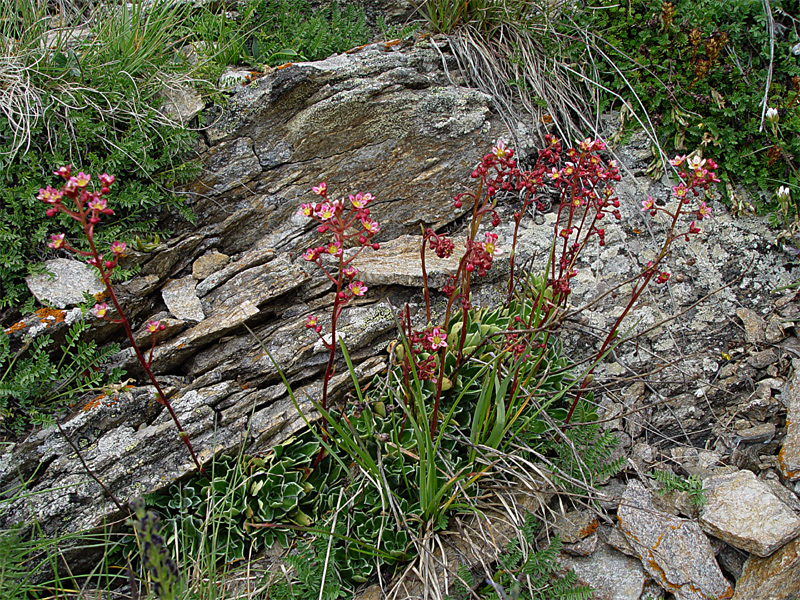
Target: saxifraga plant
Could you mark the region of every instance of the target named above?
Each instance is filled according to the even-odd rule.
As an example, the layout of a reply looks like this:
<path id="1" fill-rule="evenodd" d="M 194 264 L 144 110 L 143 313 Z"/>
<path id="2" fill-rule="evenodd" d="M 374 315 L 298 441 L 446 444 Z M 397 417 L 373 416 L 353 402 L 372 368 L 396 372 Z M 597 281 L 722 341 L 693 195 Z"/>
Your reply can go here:
<path id="1" fill-rule="evenodd" d="M 322 201 L 301 205 L 300 213 L 319 222 L 319 232 L 332 234 L 331 243 L 306 250 L 305 259 L 322 267 L 335 290 L 331 337 L 325 336 L 318 318 L 310 314 L 306 325 L 321 338 L 330 355 L 322 385 L 332 377 L 337 342 L 353 379 L 354 395 L 342 408 L 331 406 L 329 397 L 316 405 L 325 420 L 322 434 L 311 428 L 295 451 L 293 442 L 261 462 L 248 458 L 238 462 L 250 474 L 239 483 L 222 480 L 184 486 L 166 505 L 188 511 L 195 530 L 214 525 L 202 521 L 203 500 L 225 490 L 234 501 L 227 515 L 244 520 L 251 541 L 263 535 L 287 544 L 290 531 L 311 528 L 323 537 L 313 544 L 316 567 L 300 572 L 290 585 L 316 575 L 326 581 L 334 574 L 341 590 L 350 590 L 377 568 L 414 557 L 420 539 L 445 526 L 451 510 L 473 511 L 481 480 L 492 475 L 492 461 L 485 461 L 485 452 L 528 443 L 531 458 L 547 453 L 562 484 L 571 486 L 587 468 L 615 472 L 620 461 L 607 461 L 614 438 L 601 433 L 599 426 L 584 428 L 579 423 L 596 419 L 587 382 L 595 365 L 619 340 L 620 319 L 589 367 L 579 370 L 562 353 L 557 334 L 567 314 L 567 303 L 580 252 L 590 243 L 605 244 L 604 218 L 622 218 L 611 185 L 619 176 L 615 165 L 602 159 L 603 142 L 587 140 L 563 154 L 559 140 L 550 137 L 533 170 L 519 170 L 510 150 L 500 141 L 473 171 L 474 190 L 456 197 L 456 208 L 471 208 L 468 236 L 456 272 L 444 287 L 449 309 L 442 324 L 431 324 L 430 289 L 425 288 L 427 326 L 415 330 L 407 307 L 399 315 L 401 338 L 394 350 L 395 363 L 386 376 L 379 376 L 362 389 L 343 341 L 336 339 L 336 322 L 348 302 L 366 291 L 350 261 L 368 245 L 379 228 L 368 211 L 369 193 L 330 201 L 325 183 L 313 188 Z M 526 209 L 539 203 L 545 179 L 561 191 L 561 204 L 546 268 L 541 275 L 512 273 L 505 306 L 490 310 L 471 306 L 472 278 L 485 275 L 499 255 L 496 235 L 481 227 L 498 225 L 500 218 L 495 208 L 499 189 L 523 192 L 522 206 L 514 216 L 516 232 Z M 697 221 L 682 226 L 682 215 L 693 215 L 698 221 L 709 216 L 710 208 L 699 195 L 714 182 L 713 161 L 678 156 L 673 162 L 686 180 L 674 188 L 676 203 L 661 207 L 648 197 L 643 210 L 666 217 L 667 240 L 658 256 L 625 283 L 634 300 L 652 279 L 662 284 L 670 277 L 661 265 L 675 239 L 698 233 Z M 456 245 L 444 235 L 426 229 L 422 241 L 422 261 L 427 249 L 448 257 Z M 236 543 L 234 555 L 243 554 L 252 542 Z M 587 453 L 584 461 L 570 453 L 576 449 Z M 517 236 L 515 232 L 510 254 L 513 261 Z"/>
<path id="2" fill-rule="evenodd" d="M 105 287 L 105 294 L 111 301 L 117 317 L 111 318 L 111 310 L 105 302 L 96 304 L 93 309 L 94 315 L 98 318 L 121 324 L 140 364 L 156 393 L 155 400 L 167 409 L 178 431 L 179 437 L 186 447 L 199 472 L 204 473 L 203 467 L 198 460 L 191 443 L 167 397 L 152 372 L 151 367 L 156 333 L 166 327 L 157 321 L 148 322 L 147 328 L 151 335 L 151 345 L 149 357 L 145 358 L 135 339 L 130 323 L 117 298 L 111 278 L 119 258 L 126 251 L 126 243 L 118 241 L 111 242 L 109 249 L 112 258 L 104 258 L 95 245 L 95 227 L 101 222 L 102 216 L 114 214 L 105 197 L 110 191 L 110 187 L 115 181 L 115 176 L 104 173 L 98 177 L 101 186 L 99 191 L 89 191 L 91 176 L 81 172 L 73 176 L 70 166 L 63 166 L 53 173 L 66 181 L 59 190 L 50 186 L 40 189 L 37 199 L 49 205 L 45 215 L 53 217 L 61 213 L 78 223 L 90 250 L 80 250 L 67 243 L 65 234 L 52 234 L 48 246 L 55 250 L 64 249 L 85 258 L 88 264 L 96 269 Z M 70 209 L 62 203 L 64 199 L 72 201 L 73 205 Z"/>

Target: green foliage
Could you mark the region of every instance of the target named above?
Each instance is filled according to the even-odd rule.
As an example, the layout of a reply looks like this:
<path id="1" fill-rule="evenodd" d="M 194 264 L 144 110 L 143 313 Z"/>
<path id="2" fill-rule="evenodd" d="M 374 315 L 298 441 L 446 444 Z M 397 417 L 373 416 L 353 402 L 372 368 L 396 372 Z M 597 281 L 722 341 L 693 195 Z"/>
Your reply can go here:
<path id="1" fill-rule="evenodd" d="M 183 81 L 189 77 L 190 65 L 177 59 L 189 10 L 164 1 L 144 10 L 141 3 L 110 8 L 105 17 L 93 21 L 90 38 L 69 40 L 67 33 L 55 38 L 50 48 L 41 43 L 49 21 L 45 3 L 26 0 L 0 5 L 0 37 L 17 39 L 17 46 L 3 45 L 4 68 L 0 80 L 9 92 L 0 115 L 0 309 L 19 304 L 29 296 L 22 280 L 29 272 L 29 266 L 49 256 L 43 242 L 56 229 L 67 233 L 76 242 L 77 224 L 66 218 L 47 219 L 42 203 L 35 199 L 38 189 L 53 183 L 53 170 L 65 164 L 75 164 L 75 170 L 113 173 L 118 179 L 110 202 L 116 214 L 96 233 L 99 242 L 153 232 L 159 210 L 174 209 L 188 215 L 180 200 L 167 191 L 167 186 L 191 179 L 199 169 L 184 158 L 195 136 L 157 111 L 164 80 Z"/>
<path id="2" fill-rule="evenodd" d="M 173 485 L 166 491 L 146 498 L 148 505 L 161 513 L 165 526 L 167 544 L 175 543 L 175 538 L 189 556 L 204 551 L 216 560 L 241 560 L 252 551 L 262 550 L 277 541 L 284 546 L 289 545 L 290 529 L 279 525 L 309 526 L 316 516 L 321 492 L 329 493 L 328 474 L 323 469 L 311 470 L 309 466 L 321 447 L 308 432 L 297 438 L 292 438 L 275 447 L 264 457 L 222 457 L 214 461 L 210 476 L 193 479 L 182 485 Z"/>
<path id="3" fill-rule="evenodd" d="M 790 49 L 800 41 L 792 14 L 797 14 L 800 6 L 797 0 L 778 0 L 771 3 L 776 29 L 772 78 L 766 105 L 777 109 L 780 116 L 778 127 L 773 129 L 768 122 L 760 132 L 762 103 L 770 68 L 770 43 L 763 3 L 758 0 L 734 0 L 726 3 L 713 0 L 677 0 L 670 5 L 659 0 L 638 0 L 626 3 L 600 0 L 576 13 L 577 30 L 586 30 L 597 36 L 594 48 L 581 42 L 571 48 L 576 60 L 589 60 L 589 52 L 597 62 L 601 86 L 620 94 L 630 108 L 656 125 L 659 141 L 667 154 L 699 151 L 723 165 L 720 174 L 731 183 L 768 191 L 768 200 L 761 208 L 770 208 L 771 195 L 780 183 L 798 187 L 797 157 L 800 153 L 800 63 Z M 601 98 L 601 111 L 618 102 L 610 92 Z"/>
<path id="4" fill-rule="evenodd" d="M 577 579 L 572 569 L 561 575 L 563 570 L 557 559 L 563 545 L 557 535 L 551 538 L 548 547 L 535 552 L 535 536 L 539 523 L 533 515 L 528 514 L 519 536 L 510 541 L 506 549 L 499 557 L 497 570 L 491 578 L 484 581 L 485 585 L 477 589 L 480 597 L 495 600 L 519 599 L 524 600 L 588 600 L 593 597 L 593 591 L 590 587 L 577 584 Z M 478 584 L 467 570 L 463 570 L 458 573 L 471 588 Z M 468 593 L 463 584 L 456 584 L 461 596 L 468 597 Z"/>
<path id="5" fill-rule="evenodd" d="M 279 577 L 269 590 L 269 598 L 276 600 L 292 599 L 299 600 L 317 600 L 321 597 L 325 600 L 332 600 L 349 595 L 341 587 L 335 566 L 328 562 L 326 570 L 326 561 L 328 542 L 325 537 L 315 536 L 309 539 L 300 537 L 297 544 L 296 552 L 288 555 L 285 561 L 292 571 L 285 578 Z"/>
<path id="6" fill-rule="evenodd" d="M 695 475 L 690 475 L 688 478 L 684 479 L 676 475 L 671 471 L 667 470 L 655 470 L 648 474 L 661 484 L 658 494 L 662 495 L 668 492 L 675 491 L 687 493 L 692 502 L 697 508 L 701 508 L 706 504 L 707 500 L 701 479 Z"/>
<path id="7" fill-rule="evenodd" d="M 53 414 L 85 392 L 118 382 L 124 372 L 117 367 L 107 374 L 101 368 L 113 354 L 119 351 L 119 346 L 115 344 L 99 349 L 95 341 L 85 342 L 80 340 L 80 335 L 90 327 L 85 321 L 76 321 L 69 329 L 64 343 L 54 354 L 47 351 L 53 340 L 47 334 L 37 337 L 15 352 L 11 352 L 9 336 L 4 332 L 0 332 L 0 411 L 3 421 L 0 427 L 7 432 L 19 434 L 30 424 L 51 424 Z"/>
<path id="8" fill-rule="evenodd" d="M 336 1 L 313 10 L 307 0 L 256 0 L 253 5 L 255 11 L 252 17 L 252 36 L 247 43 L 254 63 L 273 66 L 292 61 L 306 61 L 321 60 L 333 54 L 340 53 L 367 42 L 370 36 L 363 9 L 350 4 L 341 9 Z"/>
<path id="9" fill-rule="evenodd" d="M 539 453 L 549 456 L 557 470 L 553 475 L 553 482 L 569 491 L 580 491 L 580 487 L 575 485 L 573 481 L 580 481 L 590 485 L 616 475 L 624 468 L 626 460 L 623 454 L 613 457 L 615 451 L 618 447 L 618 440 L 612 432 L 604 430 L 601 424 L 596 423 L 598 416 L 589 400 L 582 400 L 576 408 L 571 426 L 564 431 L 564 435 L 571 444 L 566 443 L 560 436 L 554 435 L 542 438 L 534 429 L 521 432 L 520 437 Z M 532 432 L 536 434 L 537 439 L 531 437 Z"/>

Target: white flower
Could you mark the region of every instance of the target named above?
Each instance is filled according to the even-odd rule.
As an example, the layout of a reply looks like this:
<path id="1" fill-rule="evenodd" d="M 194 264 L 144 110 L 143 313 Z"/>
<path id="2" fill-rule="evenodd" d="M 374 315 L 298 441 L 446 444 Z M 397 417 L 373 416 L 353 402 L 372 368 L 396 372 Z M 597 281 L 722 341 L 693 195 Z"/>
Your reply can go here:
<path id="1" fill-rule="evenodd" d="M 776 192 L 778 199 L 782 202 L 786 202 L 790 199 L 791 195 L 790 190 L 787 186 L 780 186 Z"/>
<path id="2" fill-rule="evenodd" d="M 766 120 L 773 124 L 777 123 L 779 118 L 778 111 L 773 107 L 769 107 L 766 112 Z"/>

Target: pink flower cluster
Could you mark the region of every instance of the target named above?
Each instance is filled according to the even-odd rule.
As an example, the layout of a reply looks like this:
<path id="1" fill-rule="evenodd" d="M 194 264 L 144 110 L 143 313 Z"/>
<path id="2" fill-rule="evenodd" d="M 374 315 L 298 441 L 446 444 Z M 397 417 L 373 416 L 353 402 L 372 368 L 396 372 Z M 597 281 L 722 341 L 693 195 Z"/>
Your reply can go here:
<path id="1" fill-rule="evenodd" d="M 60 190 L 50 186 L 40 189 L 37 199 L 50 206 L 45 213 L 51 218 L 60 212 L 68 215 L 83 226 L 92 251 L 81 251 L 69 245 L 64 234 L 51 234 L 48 246 L 53 249 L 64 249 L 85 257 L 88 264 L 97 268 L 104 281 L 116 266 L 119 258 L 126 250 L 125 242 L 115 241 L 110 244 L 110 252 L 113 258 L 109 260 L 103 260 L 103 255 L 96 252 L 93 239 L 93 229 L 101 220 L 101 215 L 113 215 L 113 210 L 109 207 L 105 197 L 110 191 L 110 187 L 115 181 L 115 176 L 103 173 L 98 178 L 101 187 L 99 191 L 90 191 L 88 187 L 92 176 L 82 172 L 72 176 L 71 165 L 59 167 L 54 174 L 63 178 L 65 181 Z M 100 318 L 108 318 L 109 306 L 97 303 L 92 311 Z M 72 200 L 75 208 L 69 208 L 63 204 L 64 197 Z"/>
<path id="2" fill-rule="evenodd" d="M 100 223 L 100 214 L 111 215 L 114 211 L 108 207 L 106 199 L 102 197 L 110 192 L 110 187 L 116 179 L 113 175 L 103 174 L 99 176 L 101 187 L 100 191 L 94 191 L 90 192 L 87 188 L 91 180 L 91 176 L 82 172 L 72 176 L 71 171 L 71 166 L 67 164 L 53 173 L 63 178 L 65 182 L 60 191 L 48 186 L 40 190 L 36 198 L 51 206 L 46 213 L 50 218 L 59 212 L 64 212 L 73 216 L 80 214 L 88 214 L 88 220 L 90 224 Z M 62 201 L 65 196 L 75 201 L 76 211 L 71 210 L 63 206 Z"/>
<path id="3" fill-rule="evenodd" d="M 333 328 L 341 307 L 355 297 L 362 296 L 369 290 L 363 281 L 355 280 L 359 270 L 350 264 L 359 253 L 367 247 L 377 250 L 381 247 L 371 239 L 380 231 L 379 223 L 371 218 L 369 206 L 375 198 L 369 193 L 350 194 L 348 199 L 329 200 L 327 183 L 323 182 L 312 188 L 312 192 L 321 197 L 322 202 L 302 204 L 298 214 L 310 218 L 319 223 L 317 230 L 320 234 L 329 233 L 333 234 L 333 239 L 325 245 L 307 249 L 303 254 L 305 261 L 316 263 L 337 287 L 335 300 Z M 338 271 L 335 275 L 330 273 L 322 262 L 325 256 L 338 259 Z M 315 316 L 311 315 L 307 317 L 306 327 L 321 335 L 322 328 Z M 345 246 L 351 244 L 355 239 L 360 247 L 349 258 L 345 259 L 343 253 Z M 332 348 L 334 343 L 321 338 L 327 347 Z"/>

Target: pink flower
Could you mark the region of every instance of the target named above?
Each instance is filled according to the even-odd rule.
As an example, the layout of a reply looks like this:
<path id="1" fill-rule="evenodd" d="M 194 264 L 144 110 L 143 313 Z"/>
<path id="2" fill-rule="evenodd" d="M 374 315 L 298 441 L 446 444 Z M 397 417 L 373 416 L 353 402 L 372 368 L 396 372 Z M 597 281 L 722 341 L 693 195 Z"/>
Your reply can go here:
<path id="1" fill-rule="evenodd" d="M 316 214 L 319 219 L 323 221 L 329 220 L 335 216 L 335 210 L 334 206 L 326 202 L 321 205 L 318 210 Z"/>
<path id="2" fill-rule="evenodd" d="M 62 197 L 62 193 L 58 190 L 55 189 L 50 186 L 46 186 L 48 187 L 39 190 L 39 194 L 37 195 L 37 199 L 44 202 L 48 204 L 56 204 L 60 203 Z"/>
<path id="3" fill-rule="evenodd" d="M 358 273 L 358 269 L 352 266 L 348 266 L 343 270 L 343 274 L 350 279 L 354 278 Z"/>
<path id="4" fill-rule="evenodd" d="M 686 159 L 686 155 L 675 156 L 674 158 L 669 160 L 670 164 L 673 166 L 677 167 L 681 166 Z"/>
<path id="5" fill-rule="evenodd" d="M 303 254 L 303 258 L 307 261 L 314 261 L 318 258 L 318 253 L 317 249 L 309 248 Z"/>
<path id="6" fill-rule="evenodd" d="M 342 253 L 341 245 L 338 241 L 334 241 L 329 243 L 324 250 L 329 254 L 335 256 L 340 256 Z"/>
<path id="7" fill-rule="evenodd" d="M 431 349 L 435 351 L 440 348 L 447 348 L 446 336 L 439 327 L 435 327 L 432 331 L 426 338 L 430 345 Z"/>
<path id="8" fill-rule="evenodd" d="M 486 232 L 485 235 L 485 239 L 484 248 L 487 254 L 491 255 L 498 256 L 503 254 L 503 250 L 496 245 L 498 237 L 497 234 Z"/>
<path id="9" fill-rule="evenodd" d="M 698 221 L 711 216 L 712 208 L 703 201 L 700 204 L 697 211 Z"/>
<path id="10" fill-rule="evenodd" d="M 104 212 L 107 208 L 107 203 L 106 199 L 101 197 L 93 196 L 87 205 L 89 210 L 100 212 Z"/>
<path id="11" fill-rule="evenodd" d="M 115 182 L 115 176 L 104 173 L 99 176 L 100 183 L 104 187 L 108 187 Z"/>
<path id="12" fill-rule="evenodd" d="M 375 221 L 372 220 L 366 217 L 361 220 L 362 227 L 369 233 L 367 234 L 373 235 L 379 232 L 380 230 L 379 224 Z"/>
<path id="13" fill-rule="evenodd" d="M 374 198 L 370 193 L 363 194 L 359 192 L 354 196 L 349 194 L 349 199 L 353 207 L 357 209 L 365 208 Z"/>
<path id="14" fill-rule="evenodd" d="M 661 284 L 665 283 L 669 280 L 670 276 L 670 273 L 666 272 L 661 272 L 657 278 L 656 281 L 657 284 Z"/>
<path id="15" fill-rule="evenodd" d="M 149 320 L 147 324 L 147 330 L 151 333 L 155 333 L 158 331 L 163 331 L 166 327 L 164 324 L 157 320 Z"/>
<path id="16" fill-rule="evenodd" d="M 310 315 L 307 317 L 306 328 L 312 329 L 316 327 L 317 325 L 317 319 L 314 315 Z"/>
<path id="17" fill-rule="evenodd" d="M 107 315 L 108 307 L 106 303 L 97 304 L 93 307 L 92 312 L 99 318 L 103 318 Z"/>
<path id="18" fill-rule="evenodd" d="M 354 296 L 363 296 L 368 289 L 363 282 L 359 281 L 354 281 L 348 285 L 351 292 Z"/>
<path id="19" fill-rule="evenodd" d="M 495 146 L 491 148 L 491 153 L 497 157 L 498 159 L 502 159 L 506 157 L 509 153 L 509 149 L 505 145 L 504 141 L 502 139 L 498 139 Z"/>
<path id="20" fill-rule="evenodd" d="M 673 186 L 672 190 L 676 198 L 681 199 L 685 197 L 688 190 L 685 184 L 683 182 L 677 186 Z"/>
<path id="21" fill-rule="evenodd" d="M 67 165 L 59 168 L 54 174 L 63 178 L 68 179 L 71 175 L 71 165 Z"/>
<path id="22" fill-rule="evenodd" d="M 62 248 L 65 242 L 65 234 L 53 234 L 50 236 L 51 242 L 47 246 L 54 249 L 58 249 Z"/>
<path id="23" fill-rule="evenodd" d="M 62 188 L 62 192 L 67 195 L 74 198 L 77 193 L 78 188 L 77 183 L 77 179 L 74 177 L 69 177 L 65 183 Z"/>
<path id="24" fill-rule="evenodd" d="M 320 196 L 325 196 L 327 190 L 327 186 L 326 182 L 322 182 L 317 186 L 312 187 L 312 192 Z"/>
<path id="25" fill-rule="evenodd" d="M 652 196 L 648 196 L 646 200 L 642 201 L 642 211 L 650 211 L 654 209 L 655 208 L 655 204 L 654 200 Z"/>
<path id="26" fill-rule="evenodd" d="M 308 203 L 303 203 L 297 213 L 307 217 L 311 217 L 314 209 L 313 205 Z"/>
<path id="27" fill-rule="evenodd" d="M 83 172 L 79 172 L 77 176 L 74 177 L 77 187 L 83 188 L 87 186 L 91 180 L 91 176 Z"/>
<path id="28" fill-rule="evenodd" d="M 548 175 L 551 179 L 556 180 L 560 178 L 561 174 L 559 170 L 554 167 L 553 167 Z"/>
<path id="29" fill-rule="evenodd" d="M 120 255 L 124 253 L 126 249 L 126 243 L 118 241 L 111 242 L 110 248 L 111 252 L 116 255 Z"/>
<path id="30" fill-rule="evenodd" d="M 698 234 L 702 231 L 699 227 L 698 228 L 693 220 L 690 224 L 689 229 L 689 233 L 694 234 Z"/>

